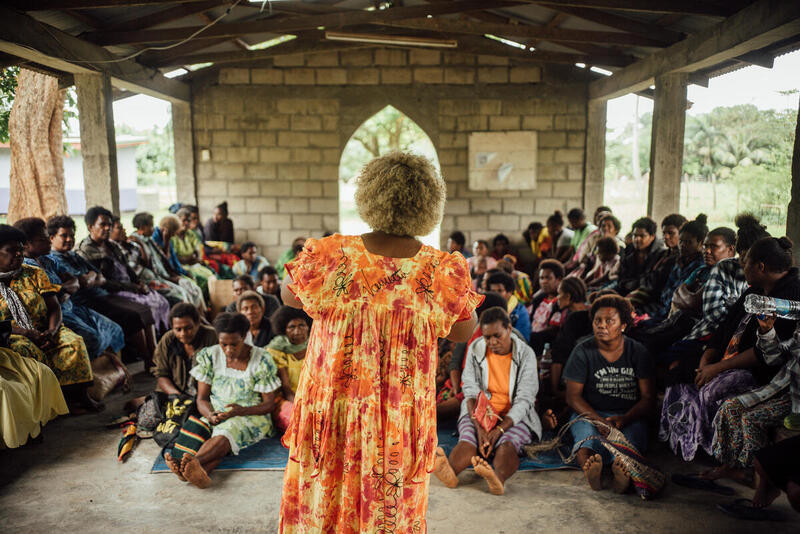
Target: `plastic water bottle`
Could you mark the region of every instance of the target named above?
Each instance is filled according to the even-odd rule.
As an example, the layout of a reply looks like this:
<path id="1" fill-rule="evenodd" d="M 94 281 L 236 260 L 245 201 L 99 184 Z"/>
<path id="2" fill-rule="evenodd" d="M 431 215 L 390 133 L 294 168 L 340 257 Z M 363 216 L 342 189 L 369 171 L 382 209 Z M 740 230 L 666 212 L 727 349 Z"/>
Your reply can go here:
<path id="1" fill-rule="evenodd" d="M 550 347 L 550 343 L 545 343 L 543 353 L 540 359 L 539 364 L 539 377 L 540 381 L 545 379 L 550 376 L 550 371 L 552 363 L 552 356 Z"/>
<path id="2" fill-rule="evenodd" d="M 753 294 L 749 294 L 745 299 L 744 306 L 746 312 L 752 314 L 769 316 L 774 315 L 781 318 L 796 320 L 800 320 L 800 302 Z"/>

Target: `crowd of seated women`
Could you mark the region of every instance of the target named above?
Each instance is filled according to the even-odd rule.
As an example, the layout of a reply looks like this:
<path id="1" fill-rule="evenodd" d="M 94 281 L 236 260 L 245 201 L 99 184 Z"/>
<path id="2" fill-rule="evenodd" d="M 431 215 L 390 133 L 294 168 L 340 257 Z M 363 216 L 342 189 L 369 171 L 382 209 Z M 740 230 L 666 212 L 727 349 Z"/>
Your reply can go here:
<path id="1" fill-rule="evenodd" d="M 543 439 L 542 432 L 568 425 L 574 448 L 573 455 L 592 489 L 602 488 L 604 467 L 611 468 L 614 491 L 625 492 L 631 485 L 627 468 L 600 443 L 610 427 L 618 430 L 644 456 L 653 437 L 667 443 L 675 454 L 689 462 L 701 453 L 717 466 L 676 481 L 700 489 L 717 489 L 715 480 L 726 478 L 758 486 L 752 502 L 722 507 L 737 517 L 753 517 L 784 489 L 800 511 L 800 465 L 789 444 L 800 438 L 772 443 L 787 430 L 800 431 L 800 331 L 796 320 L 747 314 L 743 301 L 750 294 L 800 301 L 800 279 L 793 263 L 791 240 L 770 236 L 756 217 L 747 213 L 736 217 L 736 228 L 708 228 L 705 214 L 691 220 L 674 213 L 658 223 L 646 217 L 636 220 L 626 236 L 617 217 L 604 205 L 596 210 L 590 223 L 580 208 L 569 211 L 566 225 L 561 212 L 529 225 L 517 250 L 502 233 L 490 241 L 476 240 L 467 261 L 477 290 L 486 294 L 486 304 L 471 342 L 464 344 L 440 343 L 437 408 L 440 420 L 453 419 L 460 441 L 448 456 L 439 450 L 434 472 L 447 487 L 457 487 L 459 472 L 471 465 L 488 482 L 491 493 L 501 494 L 508 478 L 516 471 L 523 445 Z M 488 433 L 479 424 L 474 407 L 481 393 L 487 396 L 501 423 Z M 447 241 L 450 252 L 467 253 L 464 233 L 454 232 Z M 538 363 L 538 373 L 521 372 L 530 360 Z M 780 458 L 768 451 L 782 451 Z"/>
<path id="2" fill-rule="evenodd" d="M 0 401 L 3 405 L 0 421 L 1 447 L 17 447 L 40 435 L 42 427 L 56 416 L 104 410 L 101 400 L 93 397 L 93 362 L 104 355 L 120 365 L 141 359 L 156 379 L 155 389 L 166 394 L 198 396 L 220 409 L 218 399 L 245 407 L 242 422 L 257 412 L 271 422 L 245 440 L 251 426 L 234 421 L 223 434 L 231 438 L 228 450 L 235 453 L 261 435 L 270 435 L 273 416 L 277 428 L 286 428 L 312 321 L 304 312 L 281 306 L 279 271 L 261 256 L 252 242 L 237 246 L 233 241 L 233 226 L 223 202 L 203 228 L 198 223 L 198 209 L 185 205 L 156 223 L 151 213 L 135 214 L 131 234 L 109 210 L 99 206 L 89 208 L 83 219 L 88 236 L 76 244 L 76 221 L 67 216 L 21 219 L 14 226 L 0 225 Z M 233 390 L 230 377 L 243 378 L 235 365 L 231 373 L 219 369 L 219 350 L 241 337 L 241 343 L 233 343 L 238 365 L 269 385 L 256 410 L 249 405 L 259 399 Z M 222 323 L 209 324 L 207 282 L 212 276 L 232 278 L 240 273 L 234 284 L 234 298 Z M 190 471 L 196 475 L 198 464 L 210 470 L 216 464 L 206 459 L 206 450 L 223 450 L 216 441 L 204 449 Z M 301 250 L 304 239 L 299 238 L 281 259 L 288 262 Z M 206 403 L 199 402 L 201 419 L 208 425 Z M 208 357 L 205 370 L 197 371 L 198 357 Z M 241 415 L 236 409 L 212 421 Z M 236 387 L 253 386 L 252 381 Z"/>
<path id="3" fill-rule="evenodd" d="M 437 450 L 434 473 L 450 488 L 457 488 L 459 473 L 470 466 L 486 479 L 491 493 L 502 494 L 509 478 L 517 471 L 525 447 L 568 424 L 575 459 L 591 489 L 602 489 L 604 468 L 612 471 L 614 491 L 628 492 L 631 478 L 623 462 L 611 455 L 600 439 L 613 427 L 643 456 L 655 435 L 687 462 L 702 454 L 714 459 L 717 466 L 683 482 L 701 488 L 723 477 L 750 483 L 759 474 L 752 509 L 766 508 L 782 488 L 796 502 L 800 492 L 798 466 L 787 444 L 774 443 L 777 428 L 800 429 L 800 337 L 795 320 L 748 315 L 743 302 L 750 293 L 800 301 L 800 282 L 789 239 L 771 237 L 756 218 L 746 213 L 736 218 L 736 228 L 708 228 L 704 214 L 691 221 L 676 213 L 657 223 L 646 216 L 635 221 L 626 236 L 611 209 L 600 206 L 590 219 L 577 207 L 564 216 L 559 212 L 528 226 L 519 249 L 506 234 L 474 242 L 470 253 L 463 232 L 450 234 L 446 248 L 466 256 L 475 288 L 486 295 L 472 339 L 467 343 L 439 342 L 437 413 L 441 422 L 451 418 L 460 439 L 449 455 Z M 301 237 L 272 265 L 252 242 L 235 244 L 233 223 L 223 202 L 203 226 L 196 206 L 181 206 L 157 222 L 148 212 L 135 215 L 131 234 L 107 209 L 92 206 L 83 218 L 89 235 L 76 244 L 76 221 L 65 216 L 17 221 L 14 227 L 0 225 L 0 322 L 0 367 L 4 369 L 1 395 L 15 408 L 14 417 L 1 419 L 5 446 L 20 446 L 49 420 L 67 411 L 64 397 L 75 411 L 103 409 L 91 395 L 92 361 L 104 354 L 144 360 L 161 393 L 196 396 L 199 413 L 188 421 L 167 463 L 179 478 L 205 488 L 221 458 L 285 429 L 290 416 L 312 322 L 304 312 L 281 305 L 283 266 L 304 249 Z M 212 277 L 233 279 L 233 299 L 210 325 L 208 283 Z M 499 420 L 487 431 L 475 412 L 482 394 Z"/>

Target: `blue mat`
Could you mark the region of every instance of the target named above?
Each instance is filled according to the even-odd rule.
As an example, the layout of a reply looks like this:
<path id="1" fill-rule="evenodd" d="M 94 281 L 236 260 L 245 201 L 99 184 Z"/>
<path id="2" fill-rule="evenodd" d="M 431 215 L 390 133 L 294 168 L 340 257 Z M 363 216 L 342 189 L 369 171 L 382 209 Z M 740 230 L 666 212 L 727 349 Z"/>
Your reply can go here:
<path id="1" fill-rule="evenodd" d="M 288 460 L 288 451 L 281 443 L 278 437 L 263 440 L 251 446 L 241 450 L 238 456 L 229 455 L 224 458 L 216 469 L 221 471 L 232 470 L 248 470 L 261 471 L 284 470 Z M 523 458 L 520 465 L 520 471 L 531 471 L 565 469 L 571 469 L 576 467 L 564 464 L 556 450 L 541 455 L 535 460 Z M 448 455 L 457 442 L 457 435 L 454 428 L 439 428 L 438 433 L 439 444 Z M 167 473 L 171 472 L 160 453 L 156 459 L 151 469 L 151 473 Z M 546 434 L 546 438 L 553 437 Z M 563 452 L 568 453 L 568 449 Z"/>

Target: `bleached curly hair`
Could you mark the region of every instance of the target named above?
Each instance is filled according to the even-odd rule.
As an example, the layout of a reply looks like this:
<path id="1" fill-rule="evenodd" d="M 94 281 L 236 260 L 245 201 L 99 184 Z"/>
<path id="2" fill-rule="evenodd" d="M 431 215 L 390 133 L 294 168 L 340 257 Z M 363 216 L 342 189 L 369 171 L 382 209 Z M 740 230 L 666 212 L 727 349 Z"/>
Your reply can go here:
<path id="1" fill-rule="evenodd" d="M 422 156 L 399 152 L 394 152 L 374 159 L 364 166 L 356 182 L 355 200 L 359 215 L 374 231 L 381 231 L 391 235 L 410 236 L 423 236 L 429 234 L 442 220 L 446 195 L 446 185 L 429 159 Z"/>

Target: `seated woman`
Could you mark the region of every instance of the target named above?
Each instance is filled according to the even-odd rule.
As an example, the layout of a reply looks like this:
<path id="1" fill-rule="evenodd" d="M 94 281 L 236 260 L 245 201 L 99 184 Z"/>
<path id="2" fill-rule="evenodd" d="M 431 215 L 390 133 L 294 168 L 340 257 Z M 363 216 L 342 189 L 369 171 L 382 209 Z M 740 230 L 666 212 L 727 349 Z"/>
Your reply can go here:
<path id="1" fill-rule="evenodd" d="M 78 253 L 98 270 L 104 277 L 106 281 L 104 288 L 126 299 L 148 307 L 152 314 L 157 332 L 165 332 L 168 328 L 169 302 L 156 291 L 152 291 L 143 283 L 132 269 L 127 265 L 125 253 L 117 244 L 110 240 L 112 221 L 112 213 L 103 207 L 95 206 L 86 210 L 85 220 L 90 234 L 80 243 Z"/>
<path id="2" fill-rule="evenodd" d="M 646 217 L 639 219 L 633 223 L 633 244 L 625 250 L 621 261 L 617 283 L 610 287 L 616 290 L 623 296 L 639 288 L 647 279 L 649 273 L 660 260 L 668 253 L 668 249 L 656 236 L 656 222 Z"/>
<path id="3" fill-rule="evenodd" d="M 256 282 L 257 286 L 256 290 L 263 296 L 271 295 L 276 298 L 280 305 L 284 305 L 281 298 L 281 286 L 277 271 L 271 266 L 267 266 L 260 270 L 258 276 L 254 281 Z"/>
<path id="4" fill-rule="evenodd" d="M 574 234 L 572 229 L 565 227 L 562 211 L 556 210 L 553 214 L 549 216 L 546 222 L 547 230 L 552 242 L 552 246 L 547 256 L 556 260 L 562 263 L 569 259 L 571 242 Z"/>
<path id="5" fill-rule="evenodd" d="M 237 311 L 248 319 L 250 326 L 246 334 L 245 342 L 254 346 L 261 347 L 267 346 L 274 336 L 269 318 L 265 314 L 265 306 L 263 297 L 253 290 L 249 290 L 242 293 L 237 300 Z"/>
<path id="6" fill-rule="evenodd" d="M 485 278 L 486 290 L 499 294 L 506 300 L 506 310 L 509 315 L 512 326 L 524 339 L 528 339 L 531 335 L 530 324 L 530 317 L 524 304 L 520 302 L 514 293 L 516 288 L 516 284 L 510 274 L 498 270 Z"/>
<path id="7" fill-rule="evenodd" d="M 199 212 L 199 208 L 194 205 L 185 205 L 184 207 L 190 211 L 190 222 L 189 229 L 196 234 L 199 240 L 203 245 L 202 251 L 203 251 L 202 259 L 215 271 L 219 273 L 218 277 L 227 279 L 231 278 L 231 268 L 239 259 L 237 255 L 231 252 L 238 252 L 237 247 L 232 244 L 211 241 L 208 244 L 203 225 L 200 223 Z"/>
<path id="8" fill-rule="evenodd" d="M 12 321 L 12 326 L 9 346 L 13 351 L 46 364 L 55 373 L 59 383 L 68 395 L 79 401 L 84 408 L 97 411 L 104 407 L 89 396 L 88 389 L 92 384 L 93 378 L 89 355 L 82 338 L 62 324 L 61 308 L 57 298 L 59 287 L 51 284 L 44 270 L 23 264 L 23 253 L 26 236 L 16 228 L 6 225 L 0 225 L 0 321 Z"/>
<path id="9" fill-rule="evenodd" d="M 469 347 L 473 342 L 481 337 L 480 325 L 476 325 L 472 336 L 468 342 L 455 343 L 444 338 L 439 338 L 438 351 L 440 364 L 446 363 L 447 378 L 437 392 L 437 420 L 442 420 L 457 417 L 464 397 L 462 390 L 462 375 L 465 363 L 466 354 Z M 481 316 L 484 310 L 494 307 L 506 307 L 506 301 L 500 294 L 493 292 L 485 292 L 484 300 L 476 309 L 477 318 Z M 449 354 L 449 360 L 443 361 Z"/>
<path id="10" fill-rule="evenodd" d="M 205 315 L 206 303 L 201 289 L 189 276 L 183 275 L 173 268 L 163 249 L 152 239 L 155 230 L 153 217 L 150 213 L 142 212 L 135 215 L 133 219 L 133 225 L 136 231 L 131 237 L 141 245 L 144 252 L 146 265 L 150 268 L 159 281 L 179 286 L 184 295 L 180 300 L 191 303 Z"/>
<path id="11" fill-rule="evenodd" d="M 275 266 L 279 276 L 282 280 L 285 276 L 285 264 L 291 262 L 303 249 L 306 239 L 305 237 L 297 237 L 292 241 L 292 246 L 283 253 L 279 258 Z"/>
<path id="12" fill-rule="evenodd" d="M 25 357 L 7 348 L 8 334 L 11 330 L 11 324 L 7 322 L 0 326 L 5 333 L 3 343 L 7 346 L 0 348 L 0 404 L 3 408 L 0 412 L 0 448 L 15 448 L 23 445 L 31 438 L 38 438 L 44 425 L 58 416 L 69 413 L 57 378 L 48 366 L 31 358 Z"/>
<path id="13" fill-rule="evenodd" d="M 497 261 L 498 261 L 507 255 L 512 255 L 512 252 L 509 238 L 503 234 L 497 234 L 492 241 L 492 245 L 491 257 Z"/>
<path id="14" fill-rule="evenodd" d="M 248 241 L 241 246 L 241 259 L 236 262 L 232 268 L 234 274 L 238 276 L 245 275 L 251 276 L 254 280 L 258 278 L 258 273 L 264 268 L 269 266 L 269 262 L 262 256 L 258 254 L 258 248 L 255 243 Z"/>
<path id="15" fill-rule="evenodd" d="M 627 299 L 614 295 L 607 295 L 597 299 L 591 306 L 590 313 L 594 335 L 577 344 L 565 366 L 563 374 L 566 381 L 566 402 L 573 411 L 572 420 L 582 415 L 593 421 L 601 421 L 620 430 L 639 453 L 645 454 L 647 446 L 647 430 L 645 418 L 653 409 L 655 396 L 652 376 L 653 368 L 650 356 L 642 345 L 624 335 L 625 330 L 631 326 L 633 310 Z M 575 444 L 573 450 L 592 490 L 602 490 L 602 466 L 611 462 L 611 455 L 599 441 L 591 438 L 601 431 L 590 422 L 582 421 L 571 424 L 570 430 Z M 616 459 L 612 466 L 615 492 L 624 493 L 630 486 L 630 476 L 622 464 Z"/>
<path id="16" fill-rule="evenodd" d="M 602 288 L 606 286 L 613 285 L 618 279 L 621 260 L 619 252 L 621 248 L 615 238 L 605 237 L 598 241 L 595 248 L 596 254 L 592 268 L 581 276 L 588 288 Z"/>
<path id="17" fill-rule="evenodd" d="M 517 297 L 518 301 L 527 307 L 532 303 L 533 297 L 533 287 L 529 275 L 521 271 L 516 270 L 517 259 L 513 256 L 509 254 L 497 262 L 497 269 L 505 272 L 513 277 L 515 284 L 514 296 Z"/>
<path id="18" fill-rule="evenodd" d="M 217 333 L 212 327 L 202 324 L 198 311 L 191 303 L 179 303 L 172 308 L 169 317 L 171 328 L 159 341 L 153 356 L 153 366 L 150 371 L 157 380 L 156 390 L 169 394 L 181 394 L 193 396 L 197 393 L 196 380 L 188 373 L 195 363 L 196 353 L 201 349 L 217 344 Z"/>
<path id="19" fill-rule="evenodd" d="M 225 243 L 229 245 L 234 243 L 234 227 L 233 222 L 228 216 L 228 206 L 227 202 L 223 202 L 214 208 L 213 215 L 205 224 L 204 229 L 204 237 L 206 242 L 218 242 Z"/>
<path id="20" fill-rule="evenodd" d="M 24 263 L 43 269 L 51 283 L 62 288 L 58 295 L 61 308 L 63 323 L 82 338 L 91 359 L 98 358 L 104 351 L 119 352 L 125 345 L 124 331 L 117 323 L 86 306 L 74 303 L 71 297 L 80 287 L 78 279 L 68 274 L 59 275 L 52 260 L 46 256 L 50 250 L 50 241 L 47 235 L 45 221 L 39 218 L 25 218 L 17 221 L 14 226 L 25 234 L 27 238 Z"/>
<path id="21" fill-rule="evenodd" d="M 312 320 L 302 309 L 298 309 L 288 306 L 282 306 L 273 316 L 271 322 L 275 336 L 266 347 L 274 360 L 281 383 L 281 392 L 276 397 L 276 407 L 273 413 L 273 419 L 281 431 L 286 430 L 290 421 L 295 394 L 298 385 L 307 347 Z"/>
<path id="22" fill-rule="evenodd" d="M 562 323 L 561 313 L 557 305 L 558 288 L 564 277 L 563 265 L 555 259 L 548 259 L 541 262 L 539 270 L 539 283 L 540 291 L 534 298 L 532 306 L 531 329 L 530 344 L 538 356 L 543 353 L 545 343 L 552 343 Z"/>
<path id="23" fill-rule="evenodd" d="M 248 320 L 240 314 L 221 313 L 214 322 L 219 344 L 201 349 L 196 353 L 196 364 L 189 373 L 197 380 L 197 408 L 202 418 L 191 416 L 184 426 L 171 454 L 165 453 L 166 463 L 179 478 L 201 488 L 207 488 L 212 483 L 208 475 L 228 453 L 238 455 L 240 451 L 275 433 L 271 413 L 275 408 L 274 394 L 281 386 L 272 357 L 264 350 L 245 343 L 245 336 L 248 330 Z M 182 453 L 180 460 L 172 454 Z"/>
<path id="24" fill-rule="evenodd" d="M 478 240 L 473 243 L 473 256 L 466 259 L 473 279 L 479 276 L 488 270 L 496 268 L 497 260 L 490 256 L 489 245 L 487 241 L 483 240 Z"/>
<path id="25" fill-rule="evenodd" d="M 626 247 L 623 240 L 619 238 L 619 232 L 621 228 L 621 222 L 613 215 L 603 211 L 599 227 L 588 236 L 585 241 L 581 244 L 573 258 L 573 268 L 568 276 L 577 276 L 586 278 L 587 274 L 596 265 L 598 254 L 598 244 L 601 239 L 610 239 L 616 242 L 618 250 L 622 250 Z"/>
<path id="26" fill-rule="evenodd" d="M 206 294 L 207 290 L 208 280 L 217 273 L 205 265 L 202 260 L 203 256 L 203 244 L 194 232 L 190 229 L 192 214 L 190 209 L 184 207 L 179 210 L 177 215 L 181 225 L 171 236 L 169 240 L 183 269 L 190 273 Z M 171 230 L 173 224 L 169 224 Z"/>
<path id="27" fill-rule="evenodd" d="M 739 480 L 749 479 L 753 464 L 753 455 L 771 443 L 770 430 L 783 425 L 784 417 L 792 413 L 800 413 L 800 385 L 798 371 L 798 336 L 779 335 L 776 317 L 761 318 L 757 316 L 759 329 L 757 345 L 767 365 L 782 367 L 765 386 L 728 399 L 722 404 L 713 421 L 714 430 L 712 447 L 713 455 L 722 465 L 703 474 L 707 479 L 732 478 Z M 744 269 L 748 280 L 754 279 L 766 293 L 787 277 L 792 278 L 795 286 L 799 285 L 798 269 L 792 266 L 792 242 L 785 237 L 779 239 L 769 238 L 762 239 L 755 243 L 746 256 Z M 783 319 L 783 323 L 789 323 L 796 333 L 796 322 Z M 788 349 L 782 342 L 791 339 Z M 790 300 L 800 300 L 796 296 Z"/>
<path id="28" fill-rule="evenodd" d="M 746 253 L 744 270 L 747 281 L 751 287 L 731 306 L 726 319 L 715 331 L 703 350 L 671 350 L 671 354 L 679 358 L 672 363 L 667 378 L 667 388 L 662 409 L 659 438 L 669 442 L 672 450 L 687 460 L 693 459 L 699 446 L 709 454 L 714 451 L 712 440 L 714 433 L 712 423 L 718 415 L 718 411 L 725 400 L 750 391 L 759 384 L 767 384 L 774 374 L 762 364 L 754 349 L 757 341 L 757 323 L 744 308 L 745 298 L 751 294 L 762 294 L 775 298 L 800 300 L 800 281 L 797 268 L 791 267 L 791 251 L 781 247 L 788 242 L 767 237 L 757 240 Z M 791 339 L 798 321 L 781 318 L 775 322 L 776 335 L 783 341 Z"/>
<path id="29" fill-rule="evenodd" d="M 653 265 L 637 288 L 626 295 L 634 306 L 639 314 L 646 314 L 658 306 L 659 297 L 667 281 L 680 252 L 679 247 L 679 235 L 680 229 L 688 221 L 685 217 L 677 213 L 668 215 L 662 220 L 661 227 L 664 244 L 667 248 L 667 252 Z"/>
<path id="30" fill-rule="evenodd" d="M 567 315 L 551 346 L 550 389 L 554 400 L 563 401 L 563 394 L 561 390 L 562 374 L 563 368 L 579 339 L 592 333 L 591 322 L 587 306 L 587 289 L 584 283 L 578 278 L 564 278 L 558 287 L 557 307 Z"/>
<path id="31" fill-rule="evenodd" d="M 136 357 L 143 357 L 147 360 L 152 354 L 156 344 L 153 315 L 147 306 L 132 301 L 103 289 L 108 283 L 100 271 L 72 250 L 75 243 L 75 223 L 69 216 L 54 216 L 47 220 L 47 231 L 50 239 L 51 253 L 44 257 L 52 264 L 52 269 L 62 280 L 77 278 L 79 287 L 75 292 L 71 292 L 70 285 L 65 286 L 71 293 L 71 299 L 75 305 L 85 306 L 110 319 L 122 328 L 126 342 L 126 348 Z"/>
<path id="32" fill-rule="evenodd" d="M 437 448 L 433 473 L 449 488 L 455 488 L 458 483 L 457 475 L 471 464 L 476 473 L 487 480 L 490 492 L 496 495 L 503 495 L 505 482 L 519 469 L 519 458 L 524 446 L 541 437 L 542 425 L 534 406 L 538 388 L 538 374 L 535 354 L 523 339 L 512 332 L 510 319 L 504 308 L 496 307 L 484 311 L 480 319 L 481 337 L 469 347 L 462 377 L 464 397 L 458 423 L 459 441 L 447 459 L 441 447 Z M 473 418 L 478 396 L 482 391 L 486 395 L 492 408 L 502 419 L 488 432 Z"/>

